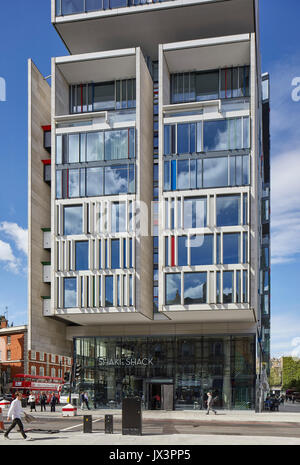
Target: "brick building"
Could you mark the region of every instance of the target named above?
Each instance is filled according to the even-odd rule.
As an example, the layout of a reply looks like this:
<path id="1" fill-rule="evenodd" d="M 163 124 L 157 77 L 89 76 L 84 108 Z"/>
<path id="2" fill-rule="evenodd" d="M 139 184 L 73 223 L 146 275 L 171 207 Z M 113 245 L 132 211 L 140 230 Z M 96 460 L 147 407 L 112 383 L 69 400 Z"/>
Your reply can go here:
<path id="1" fill-rule="evenodd" d="M 72 359 L 57 354 L 28 350 L 27 325 L 17 326 L 9 326 L 8 321 L 4 316 L 0 316 L 0 393 L 5 392 L 9 392 L 12 385 L 13 378 L 17 374 L 28 374 L 42 376 L 64 377 L 64 372 L 71 371 Z"/>

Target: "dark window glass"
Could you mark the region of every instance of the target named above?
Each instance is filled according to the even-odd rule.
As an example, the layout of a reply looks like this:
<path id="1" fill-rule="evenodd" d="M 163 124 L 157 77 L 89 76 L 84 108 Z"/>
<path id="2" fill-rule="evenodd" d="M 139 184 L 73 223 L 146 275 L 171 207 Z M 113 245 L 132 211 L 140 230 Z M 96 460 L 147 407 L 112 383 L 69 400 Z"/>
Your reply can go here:
<path id="1" fill-rule="evenodd" d="M 178 239 L 178 266 L 187 266 L 188 264 L 188 259 L 187 255 L 188 251 L 188 245 L 187 236 L 179 236 Z"/>
<path id="2" fill-rule="evenodd" d="M 113 306 L 113 276 L 106 276 L 105 279 L 105 306 L 108 307 Z"/>
<path id="3" fill-rule="evenodd" d="M 227 120 L 220 120 L 218 121 L 204 121 L 203 137 L 204 141 L 203 142 L 205 152 L 209 151 L 213 151 L 228 150 L 228 137 Z"/>
<path id="4" fill-rule="evenodd" d="M 106 82 L 104 83 L 94 84 L 94 111 L 98 111 L 111 109 L 115 109 L 115 82 Z"/>
<path id="5" fill-rule="evenodd" d="M 166 291 L 165 304 L 168 305 L 180 305 L 181 303 L 181 274 L 179 273 L 174 273 L 170 274 L 166 274 L 166 282 L 165 280 L 166 287 Z"/>
<path id="6" fill-rule="evenodd" d="M 241 263 L 240 252 L 240 234 L 238 233 L 227 233 L 223 234 L 223 264 L 234 264 Z"/>
<path id="7" fill-rule="evenodd" d="M 102 9 L 103 1 L 104 0 L 85 0 L 86 4 L 86 11 L 94 11 L 100 9 Z"/>
<path id="8" fill-rule="evenodd" d="M 219 71 L 212 71 L 210 72 L 200 73 L 196 73 L 196 101 L 202 101 L 216 99 L 219 97 Z"/>
<path id="9" fill-rule="evenodd" d="M 190 153 L 190 146 L 189 142 L 190 136 L 189 137 L 190 131 L 190 125 L 186 123 L 184 124 L 178 124 L 177 127 L 177 153 L 180 154 L 185 154 Z"/>
<path id="10" fill-rule="evenodd" d="M 77 305 L 77 279 L 75 278 L 64 278 L 64 294 L 63 298 L 64 304 L 64 308 L 75 308 Z"/>
<path id="11" fill-rule="evenodd" d="M 213 235 L 195 235 L 190 237 L 191 259 L 191 266 L 200 265 L 213 265 Z"/>
<path id="12" fill-rule="evenodd" d="M 197 304 L 201 304 L 206 303 L 207 285 L 207 273 L 198 272 L 200 273 L 184 273 L 184 305 Z"/>
<path id="13" fill-rule="evenodd" d="M 76 271 L 83 270 L 88 270 L 89 268 L 89 245 L 88 241 L 79 241 L 75 243 L 75 269 Z"/>
<path id="14" fill-rule="evenodd" d="M 74 14 L 83 12 L 84 10 L 84 0 L 62 0 L 62 15 Z"/>
<path id="15" fill-rule="evenodd" d="M 226 196 L 217 196 L 216 203 L 216 208 L 217 226 L 231 226 L 240 225 L 240 195 L 230 195 Z"/>
<path id="16" fill-rule="evenodd" d="M 111 268 L 114 269 L 119 269 L 120 267 L 120 243 L 119 239 L 112 239 L 111 242 Z"/>
<path id="17" fill-rule="evenodd" d="M 82 206 L 64 206 L 64 235 L 73 235 L 82 234 L 83 232 Z"/>
<path id="18" fill-rule="evenodd" d="M 103 168 L 96 167 L 94 168 L 87 168 L 86 171 L 86 196 L 98 196 L 103 195 Z"/>

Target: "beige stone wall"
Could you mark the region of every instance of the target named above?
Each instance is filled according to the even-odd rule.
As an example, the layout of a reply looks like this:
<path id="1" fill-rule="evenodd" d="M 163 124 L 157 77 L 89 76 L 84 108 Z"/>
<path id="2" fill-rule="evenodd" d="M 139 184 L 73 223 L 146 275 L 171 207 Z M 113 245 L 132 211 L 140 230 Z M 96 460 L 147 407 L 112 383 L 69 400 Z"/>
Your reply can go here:
<path id="1" fill-rule="evenodd" d="M 66 325 L 49 318 L 43 316 L 43 304 L 41 296 L 50 296 L 50 285 L 43 283 L 43 268 L 42 261 L 50 261 L 50 252 L 43 249 L 43 232 L 40 228 L 51 227 L 51 205 L 50 200 L 51 188 L 43 181 L 43 159 L 49 159 L 49 154 L 43 149 L 43 131 L 41 126 L 51 124 L 51 91 L 50 86 L 30 59 L 28 65 L 28 196 L 28 238 L 29 242 L 28 267 L 28 349 L 46 352 L 53 352 L 70 356 L 70 343 L 66 341 Z"/>

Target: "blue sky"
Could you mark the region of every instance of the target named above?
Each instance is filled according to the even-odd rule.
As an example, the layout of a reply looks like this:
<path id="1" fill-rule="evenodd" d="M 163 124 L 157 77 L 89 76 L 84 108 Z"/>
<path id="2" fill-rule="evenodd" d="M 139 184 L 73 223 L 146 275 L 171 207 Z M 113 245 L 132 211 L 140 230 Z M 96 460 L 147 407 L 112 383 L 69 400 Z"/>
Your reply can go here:
<path id="1" fill-rule="evenodd" d="M 298 348 L 296 338 L 300 336 L 300 305 L 298 297 L 300 278 L 300 185 L 299 179 L 300 167 L 300 103 L 292 100 L 292 80 L 300 75 L 300 34 L 298 20 L 300 16 L 300 0 L 287 0 L 283 5 L 282 0 L 261 0 L 261 27 L 262 71 L 271 73 L 271 85 L 272 189 L 272 340 L 271 351 L 274 356 L 291 353 Z M 27 115 L 27 60 L 31 57 L 44 76 L 50 75 L 50 57 L 66 54 L 66 50 L 50 22 L 50 0 L 17 0 L 13 2 L 6 2 L 2 9 L 0 29 L 0 77 L 6 81 L 6 102 L 0 101 L 0 153 L 2 168 L 0 172 L 0 315 L 8 309 L 9 321 L 16 325 L 27 323 Z"/>

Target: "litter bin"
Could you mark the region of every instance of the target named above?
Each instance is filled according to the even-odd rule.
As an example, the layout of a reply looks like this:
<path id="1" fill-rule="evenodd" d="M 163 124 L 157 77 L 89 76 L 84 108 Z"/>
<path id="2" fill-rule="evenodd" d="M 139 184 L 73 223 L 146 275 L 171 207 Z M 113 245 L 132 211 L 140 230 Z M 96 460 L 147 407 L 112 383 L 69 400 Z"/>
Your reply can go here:
<path id="1" fill-rule="evenodd" d="M 142 418 L 141 399 L 138 397 L 133 397 L 131 398 L 124 398 L 122 404 L 122 435 L 142 435 Z"/>
<path id="2" fill-rule="evenodd" d="M 105 415 L 105 433 L 108 434 L 113 434 L 113 415 Z"/>
<path id="3" fill-rule="evenodd" d="M 84 415 L 83 418 L 83 433 L 92 433 L 92 415 Z"/>

